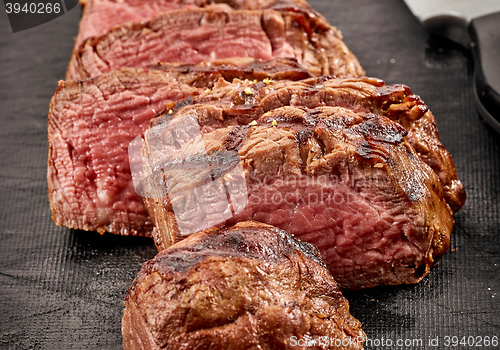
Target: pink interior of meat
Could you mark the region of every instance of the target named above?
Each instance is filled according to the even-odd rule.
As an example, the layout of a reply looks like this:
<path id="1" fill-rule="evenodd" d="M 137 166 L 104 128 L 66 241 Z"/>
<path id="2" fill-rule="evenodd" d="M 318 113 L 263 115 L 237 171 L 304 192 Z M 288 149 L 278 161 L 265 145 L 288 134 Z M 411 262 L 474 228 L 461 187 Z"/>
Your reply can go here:
<path id="1" fill-rule="evenodd" d="M 151 28 L 145 28 L 141 31 L 135 29 L 124 34 L 120 31 L 109 32 L 98 43 L 95 50 L 91 47 L 86 47 L 82 53 L 81 68 L 85 70 L 88 76 L 96 76 L 104 72 L 125 67 L 142 67 L 159 62 L 183 62 L 195 64 L 205 61 L 235 57 L 251 57 L 265 61 L 275 58 L 288 57 L 295 57 L 301 60 L 301 54 L 295 51 L 299 48 L 293 48 L 286 39 L 285 26 L 283 18 L 272 12 L 276 16 L 266 19 L 266 27 L 263 26 L 261 12 L 249 13 L 236 11 L 227 13 L 223 11 L 206 12 L 201 10 L 193 12 L 179 12 L 180 19 L 159 17 L 151 22 Z"/>
<path id="2" fill-rule="evenodd" d="M 198 231 L 201 225 L 209 227 L 214 225 L 231 224 L 247 220 L 254 220 L 273 225 L 294 234 L 296 238 L 315 244 L 318 248 L 333 275 L 338 277 L 340 283 L 344 282 L 343 275 L 349 280 L 362 269 L 379 272 L 386 281 L 402 279 L 393 268 L 398 265 L 411 270 L 421 265 L 426 246 L 418 246 L 406 238 L 416 236 L 414 219 L 412 210 L 404 211 L 396 203 L 393 210 L 388 210 L 381 197 L 382 192 L 374 188 L 371 193 L 367 191 L 358 192 L 350 186 L 333 178 L 325 181 L 306 176 L 281 178 L 275 176 L 260 180 L 249 181 L 247 191 L 248 197 L 241 211 L 226 221 L 228 212 L 231 212 L 226 197 L 212 206 L 203 207 L 196 205 L 197 210 L 192 212 L 189 220 L 177 220 L 184 231 Z M 197 192 L 183 193 L 185 206 L 198 202 L 197 197 L 203 196 L 200 187 Z M 373 277 L 368 273 L 360 279 Z"/>
<path id="3" fill-rule="evenodd" d="M 143 38 L 133 39 L 125 41 L 114 41 L 106 51 L 99 51 L 101 59 L 107 62 L 110 70 L 117 69 L 125 66 L 136 67 L 144 67 L 157 61 L 166 62 L 184 62 L 196 64 L 205 61 L 235 57 L 252 57 L 265 60 L 273 59 L 272 48 L 268 39 L 263 31 L 257 31 L 252 27 L 244 37 L 241 33 L 241 29 L 234 22 L 225 26 L 223 30 L 217 26 L 206 26 L 190 28 L 183 28 L 181 34 L 177 31 L 158 32 L 150 35 L 150 40 L 143 42 Z"/>
<path id="4" fill-rule="evenodd" d="M 83 16 L 80 25 L 78 36 L 76 40 L 76 45 L 78 45 L 86 39 L 90 37 L 103 35 L 110 29 L 119 24 L 135 22 L 140 23 L 148 20 L 162 12 L 192 6 L 206 1 L 200 0 L 185 1 L 177 0 L 157 0 L 153 1 L 135 0 L 116 1 L 108 0 L 89 0 L 87 6 L 85 16 Z"/>
<path id="5" fill-rule="evenodd" d="M 390 179 L 384 176 L 374 177 L 368 183 L 361 173 L 352 175 L 352 183 L 347 183 L 336 175 L 315 177 L 308 175 L 291 175 L 284 177 L 277 175 L 268 175 L 262 178 L 251 173 L 243 183 L 237 179 L 245 176 L 242 166 L 233 169 L 231 178 L 238 185 L 232 187 L 228 178 L 224 176 L 200 185 L 182 186 L 183 190 L 168 192 L 177 226 L 182 237 L 213 226 L 229 225 L 248 220 L 260 221 L 286 230 L 297 238 L 316 245 L 330 270 L 342 286 L 373 286 L 379 278 L 387 283 L 400 284 L 406 277 L 408 282 L 415 282 L 415 270 L 422 265 L 430 243 L 423 232 L 423 221 L 419 226 L 419 212 L 406 204 L 394 189 Z M 175 185 L 196 179 L 196 172 L 186 173 L 180 171 Z"/>
<path id="6" fill-rule="evenodd" d="M 148 126 L 149 120 L 165 107 L 166 102 L 179 100 L 191 93 L 193 89 L 173 88 L 164 83 L 159 86 L 144 84 L 139 88 L 125 88 L 126 82 L 122 85 L 112 81 L 112 86 L 101 86 L 101 90 L 95 88 L 90 91 L 83 91 L 76 101 L 62 97 L 64 103 L 54 102 L 52 113 L 55 117 L 51 118 L 49 132 L 54 151 L 55 172 L 53 177 L 54 196 L 52 205 L 56 215 L 73 216 L 80 228 L 99 230 L 108 225 L 107 230 L 112 229 L 125 234 L 129 233 L 128 228 L 139 231 L 147 230 L 145 223 L 149 221 L 142 199 L 137 194 L 132 183 L 128 153 L 129 144 L 137 136 L 142 134 Z M 107 100 L 105 107 L 99 102 L 100 98 Z M 75 208 L 68 211 L 67 206 Z M 123 91 L 115 93 L 117 89 Z"/>
<path id="7" fill-rule="evenodd" d="M 402 232 L 407 236 L 412 236 L 415 227 L 411 219 L 412 213 L 391 213 L 374 199 L 381 193 L 358 192 L 346 184 L 335 181 L 318 181 L 314 178 L 297 177 L 270 179 L 267 184 L 263 181 L 251 182 L 248 203 L 244 210 L 228 221 L 233 223 L 247 219 L 261 221 L 279 227 L 293 234 L 298 238 L 316 245 L 330 268 L 340 276 L 348 269 L 357 265 L 366 267 L 382 265 L 390 261 L 405 261 L 409 264 L 418 255 L 419 249 L 401 236 Z M 352 261 L 352 266 L 346 266 L 346 261 Z"/>

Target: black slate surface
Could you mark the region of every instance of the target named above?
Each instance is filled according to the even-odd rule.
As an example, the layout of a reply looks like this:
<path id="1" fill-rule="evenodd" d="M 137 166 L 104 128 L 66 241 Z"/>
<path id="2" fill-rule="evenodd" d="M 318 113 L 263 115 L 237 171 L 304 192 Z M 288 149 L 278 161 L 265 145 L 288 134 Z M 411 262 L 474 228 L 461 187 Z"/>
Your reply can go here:
<path id="1" fill-rule="evenodd" d="M 156 251 L 151 240 L 78 231 L 55 226 L 50 217 L 45 176 L 47 151 L 46 126 L 49 103 L 57 81 L 63 78 L 80 14 L 78 8 L 44 25 L 13 34 L 2 2 L 0 10 L 0 349 L 120 349 L 122 304 L 127 288 L 143 262 L 153 257 Z M 500 178 L 500 137 L 483 125 L 474 107 L 471 55 L 460 47 L 424 32 L 401 0 L 310 0 L 311 4 L 343 32 L 347 44 L 360 60 L 368 75 L 382 78 L 388 83 L 405 83 L 424 99 L 436 117 L 442 141 L 454 157 L 459 175 L 467 190 L 468 198 L 462 210 L 456 214 L 456 225 L 451 248 L 431 274 L 418 285 L 376 289 L 347 293 L 352 313 L 361 321 L 370 340 L 367 349 L 434 349 L 500 348 L 491 345 L 492 337 L 500 335 Z M 467 337 L 470 345 L 446 346 L 446 336 Z M 409 346 L 397 346 L 397 340 L 414 344 Z M 481 341 L 483 346 L 470 346 Z M 437 336 L 439 346 L 433 347 Z"/>

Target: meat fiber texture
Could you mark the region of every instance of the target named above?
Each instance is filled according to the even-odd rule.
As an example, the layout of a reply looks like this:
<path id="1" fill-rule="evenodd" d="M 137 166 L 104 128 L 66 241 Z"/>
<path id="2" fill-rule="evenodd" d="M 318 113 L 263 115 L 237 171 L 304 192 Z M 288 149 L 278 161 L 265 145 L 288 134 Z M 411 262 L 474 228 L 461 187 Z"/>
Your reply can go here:
<path id="1" fill-rule="evenodd" d="M 195 64 L 200 62 L 233 57 L 251 57 L 263 60 L 286 57 L 296 58 L 313 76 L 334 74 L 341 77 L 350 76 L 361 76 L 365 74 L 358 61 L 342 40 L 341 33 L 333 27 L 321 16 L 301 1 L 278 1 L 270 9 L 258 10 L 234 10 L 226 4 L 213 5 L 203 8 L 181 9 L 162 13 L 145 23 L 129 23 L 116 26 L 101 36 L 94 36 L 81 43 L 79 48 L 75 48 L 66 79 L 84 79 L 124 67 L 134 67 L 138 68 L 159 62 L 183 62 Z"/>
<path id="2" fill-rule="evenodd" d="M 407 132 L 406 138 L 423 161 L 432 168 L 438 176 L 444 192 L 444 198 L 454 211 L 458 211 L 465 202 L 466 194 L 462 183 L 458 178 L 453 158 L 440 141 L 436 122 L 432 113 L 418 95 L 413 94 L 409 87 L 400 84 L 386 85 L 382 80 L 374 78 L 351 78 L 339 79 L 331 76 L 308 79 L 294 82 L 283 81 L 261 82 L 255 84 L 251 81 L 240 82 L 190 98 L 173 109 L 180 113 L 153 119 L 151 126 L 189 113 L 198 120 L 202 133 L 230 125 L 247 124 L 257 119 L 267 111 L 284 106 L 302 106 L 310 108 L 321 106 L 335 106 L 344 107 L 358 113 L 372 113 L 385 116 L 401 125 Z"/>
<path id="3" fill-rule="evenodd" d="M 417 283 L 425 276 L 447 250 L 454 223 L 453 211 L 448 204 L 438 175 L 425 161 L 427 157 L 416 152 L 410 137 L 412 129 L 400 107 L 397 121 L 391 111 L 402 103 L 394 97 L 410 90 L 401 86 L 386 86 L 377 79 L 336 79 L 320 78 L 297 82 L 284 82 L 232 85 L 199 97 L 200 102 L 190 105 L 186 102 L 173 114 L 152 120 L 144 139 L 143 163 L 150 191 L 144 194 L 146 206 L 155 224 L 154 234 L 157 247 L 161 250 L 199 230 L 246 220 L 257 220 L 285 229 L 300 239 L 316 245 L 337 282 L 342 288 L 357 289 L 386 285 Z M 416 122 L 421 121 L 413 114 L 418 109 L 428 121 L 431 115 L 421 106 L 416 110 L 410 105 L 407 111 Z M 377 106 L 384 106 L 387 117 Z M 406 101 L 409 96 L 398 96 Z M 419 100 L 413 95 L 414 104 Z"/>
<path id="4" fill-rule="evenodd" d="M 48 138 L 49 148 L 47 176 L 52 217 L 56 224 L 76 229 L 126 234 L 151 236 L 152 225 L 141 198 L 136 192 L 132 180 L 128 152 L 129 144 L 146 129 L 150 120 L 168 105 L 194 94 L 198 94 L 217 84 L 226 84 L 237 76 L 252 79 L 302 79 L 310 75 L 293 60 L 282 59 L 269 62 L 261 62 L 246 58 L 195 65 L 161 65 L 143 69 L 124 68 L 83 82 L 61 82 L 55 92 L 51 101 L 48 119 Z"/>
<path id="5" fill-rule="evenodd" d="M 230 227 L 197 233 L 157 255 L 154 259 L 145 263 L 128 291 L 122 320 L 123 346 L 124 350 L 149 349 L 181 350 L 196 349 L 362 349 L 365 338 L 360 322 L 350 315 L 348 302 L 344 297 L 313 246 L 296 240 L 285 231 L 258 222 L 242 222 Z"/>
<path id="6" fill-rule="evenodd" d="M 208 1 L 204 0 L 157 0 L 153 1 L 133 0 L 126 0 L 122 1 L 116 0 L 79 0 L 82 7 L 82 17 L 79 24 L 79 31 L 74 43 L 73 55 L 70 61 L 66 75 L 66 80 L 73 80 L 80 77 L 75 68 L 74 60 L 75 54 L 82 43 L 88 38 L 102 35 L 115 26 L 126 23 L 141 22 L 149 20 L 161 12 L 168 11 L 191 6 L 198 7 L 203 5 Z"/>
<path id="7" fill-rule="evenodd" d="M 149 20 L 158 14 L 167 11 L 185 8 L 188 9 L 193 8 L 204 7 L 214 2 L 207 0 L 156 0 L 152 1 L 134 0 L 79 0 L 82 7 L 82 17 L 80 21 L 78 34 L 75 39 L 73 53 L 66 75 L 66 80 L 74 80 L 80 76 L 75 69 L 74 59 L 80 46 L 86 39 L 103 35 L 115 26 L 126 23 L 141 23 Z M 233 0 L 219 1 L 216 2 L 220 2 L 226 3 L 234 9 L 257 9 L 268 8 L 274 4 L 277 0 L 252 0 L 254 1 Z M 301 0 L 292 0 L 298 6 L 308 6 L 306 2 Z"/>

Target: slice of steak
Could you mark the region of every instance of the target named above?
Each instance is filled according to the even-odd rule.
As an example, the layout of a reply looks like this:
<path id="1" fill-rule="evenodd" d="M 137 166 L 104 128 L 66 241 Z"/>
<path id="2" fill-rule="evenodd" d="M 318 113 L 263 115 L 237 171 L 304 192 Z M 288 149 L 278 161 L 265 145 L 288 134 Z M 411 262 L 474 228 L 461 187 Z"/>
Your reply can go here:
<path id="1" fill-rule="evenodd" d="M 406 137 L 421 159 L 431 167 L 437 174 L 444 191 L 444 197 L 453 210 L 457 211 L 463 206 L 466 196 L 464 188 L 457 175 L 453 159 L 448 151 L 440 141 L 436 122 L 432 113 L 418 95 L 413 94 L 407 86 L 398 84 L 388 86 L 381 80 L 373 78 L 353 78 L 339 79 L 332 77 L 319 77 L 293 82 L 288 81 L 262 82 L 255 84 L 251 81 L 235 83 L 185 101 L 175 108 L 178 113 L 154 119 L 151 126 L 161 121 L 186 115 L 201 115 L 199 122 L 202 131 L 206 132 L 229 125 L 247 124 L 263 115 L 267 111 L 284 106 L 302 106 L 310 108 L 321 106 L 335 106 L 344 107 L 359 113 L 372 113 L 385 116 L 401 124 L 408 133 Z"/>
<path id="2" fill-rule="evenodd" d="M 252 57 L 264 60 L 285 57 L 294 57 L 314 76 L 333 74 L 339 76 L 361 76 L 365 74 L 358 61 L 344 43 L 340 32 L 329 24 L 322 16 L 312 11 L 310 7 L 290 2 L 277 2 L 275 9 L 253 10 L 234 10 L 225 4 L 212 5 L 205 8 L 181 9 L 162 13 L 147 22 L 123 24 L 115 27 L 102 36 L 90 38 L 81 44 L 75 53 L 71 64 L 76 66 L 70 70 L 79 74 L 66 77 L 70 79 L 82 79 L 91 77 L 122 67 L 142 67 L 158 62 L 183 62 L 195 64 L 200 62 L 233 57 Z"/>
<path id="3" fill-rule="evenodd" d="M 82 16 L 79 25 L 79 31 L 75 41 L 75 46 L 79 46 L 84 40 L 94 36 L 101 36 L 117 25 L 135 22 L 144 22 L 149 20 L 158 14 L 163 12 L 185 8 L 195 8 L 204 7 L 213 3 L 225 3 L 235 9 L 260 9 L 269 8 L 274 5 L 281 6 L 285 3 L 307 6 L 307 2 L 300 0 L 287 1 L 265 0 L 227 0 L 223 1 L 219 0 L 215 1 L 211 0 L 157 0 L 153 1 L 131 0 L 118 1 L 114 0 L 79 0 L 82 7 Z"/>
<path id="4" fill-rule="evenodd" d="M 82 7 L 82 16 L 79 25 L 79 31 L 74 43 L 73 53 L 66 74 L 66 80 L 75 80 L 80 78 L 74 62 L 75 55 L 82 43 L 87 39 L 94 36 L 101 36 L 116 25 L 126 23 L 147 21 L 161 12 L 173 10 L 189 6 L 201 6 L 206 3 L 206 0 L 157 0 L 153 1 L 133 0 L 118 1 L 114 0 L 79 0 Z"/>
<path id="5" fill-rule="evenodd" d="M 124 312 L 122 321 L 123 345 L 124 350 L 147 349 L 183 350 L 194 349 L 362 349 L 365 338 L 360 322 L 349 313 L 349 305 L 312 245 L 298 241 L 285 231 L 258 222 L 243 222 L 230 227 L 198 233 L 160 253 L 153 259 L 145 263 L 130 287 L 124 303 Z M 304 346 L 306 340 L 312 341 Z"/>
<path id="6" fill-rule="evenodd" d="M 86 39 L 103 35 L 117 25 L 134 22 L 138 23 L 147 21 L 160 13 L 183 8 L 191 8 L 204 7 L 214 2 L 211 0 L 157 0 L 153 1 L 133 0 L 125 0 L 121 1 L 111 0 L 79 0 L 82 7 L 82 17 L 79 24 L 79 31 L 74 43 L 73 54 L 70 60 L 66 74 L 66 80 L 75 80 L 80 79 L 74 60 L 80 46 Z M 282 6 L 288 2 L 290 6 L 301 7 L 308 7 L 307 3 L 302 0 L 252 0 L 250 1 L 230 0 L 223 1 L 219 0 L 215 2 L 226 3 L 236 9 L 251 9 L 268 8 L 272 6 Z M 312 14 L 317 14 L 311 9 Z"/>
<path id="7" fill-rule="evenodd" d="M 151 235 L 152 225 L 141 198 L 137 195 L 132 182 L 128 153 L 128 147 L 132 140 L 143 133 L 152 117 L 165 108 L 166 104 L 175 102 L 218 84 L 227 84 L 237 76 L 252 79 L 301 79 L 310 75 L 293 60 L 282 59 L 271 62 L 260 62 L 246 58 L 207 63 L 196 66 L 190 65 L 163 65 L 152 67 L 148 70 L 124 68 L 83 82 L 61 82 L 52 97 L 48 119 L 48 141 L 49 145 L 48 172 L 49 201 L 52 211 L 52 217 L 56 224 L 75 229 L 105 231 L 117 234 Z"/>
<path id="8" fill-rule="evenodd" d="M 164 198 L 146 198 L 147 207 L 155 222 L 155 241 L 161 250 L 199 230 L 246 220 L 255 220 L 276 226 L 317 247 L 335 279 L 343 289 L 357 289 L 386 285 L 417 283 L 424 277 L 448 249 L 454 223 L 453 212 L 443 198 L 443 192 L 437 176 L 420 158 L 405 137 L 407 133 L 401 125 L 383 116 L 356 112 L 340 107 L 319 107 L 312 109 L 292 107 L 281 107 L 266 113 L 252 125 L 221 128 L 193 139 L 186 131 L 179 133 L 179 123 L 148 130 L 145 145 L 145 162 L 160 189 L 166 190 Z"/>

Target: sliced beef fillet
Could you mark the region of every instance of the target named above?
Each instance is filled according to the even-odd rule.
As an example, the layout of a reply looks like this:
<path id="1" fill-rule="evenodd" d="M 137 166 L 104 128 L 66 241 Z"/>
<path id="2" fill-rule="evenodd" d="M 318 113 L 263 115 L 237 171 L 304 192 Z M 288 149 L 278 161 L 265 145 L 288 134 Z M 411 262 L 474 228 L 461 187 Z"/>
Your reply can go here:
<path id="1" fill-rule="evenodd" d="M 255 84 L 251 81 L 239 82 L 190 98 L 173 109 L 178 113 L 153 119 L 152 126 L 177 117 L 191 116 L 197 119 L 202 132 L 206 132 L 229 125 L 247 124 L 263 115 L 267 111 L 284 106 L 294 106 L 312 108 L 320 106 L 337 106 L 346 108 L 358 113 L 372 113 L 385 116 L 399 123 L 407 132 L 406 139 L 416 151 L 419 157 L 436 172 L 444 191 L 444 197 L 453 210 L 457 211 L 464 205 L 466 195 L 464 188 L 457 176 L 455 165 L 450 154 L 440 141 L 435 118 L 424 102 L 405 85 L 386 85 L 383 81 L 373 78 L 354 78 L 338 79 L 334 77 L 320 77 L 293 82 L 289 81 L 261 82 Z"/>
<path id="2" fill-rule="evenodd" d="M 304 0 L 253 0 L 249 1 L 235 0 L 161 0 L 150 1 L 136 0 L 125 0 L 121 1 L 111 0 L 79 0 L 82 7 L 82 17 L 80 21 L 78 34 L 75 39 L 73 53 L 66 74 L 66 80 L 75 80 L 80 78 L 79 73 L 75 70 L 76 66 L 74 60 L 80 46 L 86 39 L 103 35 L 115 26 L 126 23 L 138 23 L 147 21 L 159 14 L 163 12 L 185 8 L 193 8 L 204 7 L 213 3 L 225 3 L 235 9 L 260 9 L 269 8 L 273 6 L 291 6 L 299 8 L 306 8 L 312 15 L 318 15 L 308 5 Z"/>
<path id="3" fill-rule="evenodd" d="M 198 233 L 160 253 L 153 259 L 145 263 L 129 289 L 126 297 L 122 325 L 124 350 L 169 349 L 181 350 L 200 349 L 274 349 L 362 349 L 365 336 L 359 321 L 350 315 L 348 302 L 344 297 L 313 246 L 296 240 L 285 231 L 258 222 L 241 222 L 234 226 Z M 311 340 L 310 346 L 304 345 L 305 340 Z"/>
<path id="4" fill-rule="evenodd" d="M 157 0 L 153 1 L 133 0 L 118 1 L 114 0 L 79 0 L 82 7 L 82 16 L 79 25 L 79 31 L 74 43 L 73 55 L 70 61 L 66 75 L 66 80 L 74 80 L 80 77 L 75 70 L 74 60 L 75 54 L 82 43 L 88 38 L 102 35 L 117 25 L 136 22 L 145 22 L 162 12 L 174 10 L 182 8 L 201 7 L 207 4 L 207 0 Z"/>
<path id="5" fill-rule="evenodd" d="M 333 27 L 321 16 L 302 3 L 277 1 L 270 9 L 258 10 L 234 10 L 226 4 L 211 5 L 205 8 L 181 9 L 162 13 L 147 22 L 123 24 L 115 27 L 102 36 L 89 38 L 74 52 L 68 79 L 82 79 L 91 77 L 122 67 L 135 67 L 139 68 L 158 62 L 183 62 L 196 64 L 200 62 L 233 57 L 252 57 L 264 60 L 283 57 L 294 57 L 314 76 L 333 74 L 339 76 L 362 76 L 364 72 L 356 58 L 342 41 L 341 33 Z"/>
<path id="6" fill-rule="evenodd" d="M 143 22 L 149 20 L 161 12 L 173 10 L 189 6 L 201 6 L 207 2 L 206 0 L 157 0 L 153 1 L 133 0 L 118 1 L 114 0 L 79 0 L 82 7 L 82 17 L 79 24 L 79 31 L 74 43 L 73 54 L 70 60 L 66 74 L 66 80 L 74 80 L 80 78 L 74 62 L 76 52 L 82 43 L 87 39 L 94 36 L 100 36 L 104 34 L 115 26 L 120 24 L 132 22 Z"/>
<path id="7" fill-rule="evenodd" d="M 448 249 L 454 221 L 453 212 L 445 201 L 438 177 L 420 158 L 405 137 L 407 133 L 401 125 L 383 116 L 356 112 L 340 107 L 297 108 L 287 106 L 268 111 L 252 125 L 220 128 L 193 139 L 188 133 L 178 134 L 178 123 L 150 130 L 146 134 L 144 162 L 150 169 L 154 184 L 166 194 L 162 197 L 144 199 L 155 224 L 155 240 L 160 250 L 201 229 L 248 220 L 260 221 L 283 229 L 300 239 L 316 245 L 332 274 L 342 288 L 354 289 L 419 282 Z M 171 143 L 173 131 L 177 133 L 175 143 Z"/>
<path id="8" fill-rule="evenodd" d="M 146 129 L 150 120 L 168 104 L 201 92 L 218 84 L 227 84 L 237 76 L 252 79 L 302 79 L 309 74 L 293 60 L 282 59 L 271 62 L 260 62 L 245 58 L 197 65 L 164 65 L 152 67 L 148 70 L 124 69 L 105 74 L 83 82 L 61 82 L 54 94 L 51 102 L 48 119 L 48 140 L 49 144 L 48 173 L 49 198 L 53 219 L 57 224 L 76 229 L 106 231 L 117 234 L 150 235 L 153 227 L 140 196 L 136 193 L 132 181 L 128 153 L 129 144 Z"/>

